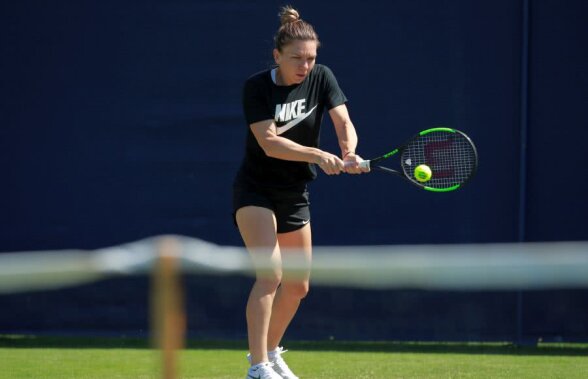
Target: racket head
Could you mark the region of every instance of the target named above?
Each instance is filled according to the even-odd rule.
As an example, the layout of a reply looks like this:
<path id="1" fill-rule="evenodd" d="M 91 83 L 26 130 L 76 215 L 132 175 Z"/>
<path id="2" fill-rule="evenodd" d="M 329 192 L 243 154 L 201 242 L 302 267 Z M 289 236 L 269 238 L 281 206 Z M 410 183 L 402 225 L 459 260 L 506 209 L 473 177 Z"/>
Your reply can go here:
<path id="1" fill-rule="evenodd" d="M 433 192 L 448 192 L 456 190 L 465 185 L 476 174 L 478 163 L 478 156 L 476 147 L 470 138 L 464 133 L 458 130 L 449 128 L 433 128 L 422 131 L 415 136 L 400 149 L 400 161 L 404 176 L 417 186 Z M 414 171 L 416 167 L 423 164 L 429 166 L 432 172 L 431 179 L 425 182 L 419 182 L 415 177 Z"/>

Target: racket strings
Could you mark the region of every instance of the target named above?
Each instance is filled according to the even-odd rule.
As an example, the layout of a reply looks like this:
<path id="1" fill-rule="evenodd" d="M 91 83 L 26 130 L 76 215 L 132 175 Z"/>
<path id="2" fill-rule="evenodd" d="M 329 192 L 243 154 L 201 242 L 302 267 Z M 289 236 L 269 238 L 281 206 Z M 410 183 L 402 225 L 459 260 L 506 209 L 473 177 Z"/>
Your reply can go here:
<path id="1" fill-rule="evenodd" d="M 448 188 L 465 183 L 472 175 L 475 171 L 477 164 L 477 156 L 475 148 L 470 140 L 465 136 L 460 133 L 456 133 L 440 131 L 438 132 L 432 132 L 418 137 L 409 143 L 403 152 L 401 161 L 404 172 L 409 178 L 414 179 L 414 169 L 421 164 L 425 164 L 431 168 L 432 174 L 432 178 L 424 184 L 429 187 L 441 189 Z"/>

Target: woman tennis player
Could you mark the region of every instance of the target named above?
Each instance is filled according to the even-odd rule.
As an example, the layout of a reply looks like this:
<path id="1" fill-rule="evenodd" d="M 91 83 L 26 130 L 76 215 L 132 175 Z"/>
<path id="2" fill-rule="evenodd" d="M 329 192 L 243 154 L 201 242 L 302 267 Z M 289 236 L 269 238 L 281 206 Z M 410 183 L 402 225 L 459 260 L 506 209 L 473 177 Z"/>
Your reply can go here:
<path id="1" fill-rule="evenodd" d="M 357 136 L 345 104 L 347 100 L 330 69 L 323 65 L 315 64 L 320 43 L 312 26 L 301 19 L 297 11 L 290 6 L 282 8 L 280 15 L 281 25 L 274 38 L 275 46 L 272 55 L 278 67 L 252 75 L 244 84 L 243 101 L 244 113 L 248 127 L 245 157 L 235 179 L 233 195 L 235 219 L 241 235 L 257 270 L 257 276 L 249 297 L 246 310 L 250 368 L 247 375 L 249 379 L 297 378 L 280 356 L 286 351 L 278 345 L 309 288 L 311 249 L 311 227 L 307 183 L 316 177 L 316 164 L 328 175 L 361 173 L 358 163 L 362 160 L 356 153 Z M 341 151 L 341 158 L 318 148 L 320 124 L 326 109 L 333 122 Z M 289 277 L 287 268 L 282 269 L 282 254 L 300 254 L 309 268 L 304 276 Z"/>

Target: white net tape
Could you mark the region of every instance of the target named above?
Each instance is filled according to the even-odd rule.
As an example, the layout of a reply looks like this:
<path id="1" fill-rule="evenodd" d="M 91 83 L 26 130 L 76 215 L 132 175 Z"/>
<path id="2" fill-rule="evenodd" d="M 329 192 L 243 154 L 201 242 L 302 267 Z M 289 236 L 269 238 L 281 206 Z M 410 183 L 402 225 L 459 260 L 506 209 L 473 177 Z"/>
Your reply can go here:
<path id="1" fill-rule="evenodd" d="M 541 289 L 550 288 L 588 288 L 588 242 L 550 242 L 548 243 L 376 246 L 331 247 L 319 246 L 313 249 L 312 284 L 367 288 L 397 288 L 465 290 Z M 182 273 L 241 274 L 253 275 L 250 257 L 244 248 L 218 245 L 204 241 L 180 236 L 160 236 L 114 247 L 90 251 L 74 250 L 0 253 L 0 293 L 9 293 L 57 288 L 90 282 L 119 275 L 145 274 L 151 272 L 160 254 L 160 244 L 164 238 L 176 242 Z M 301 256 L 293 252 L 283 252 L 283 266 L 291 272 L 304 272 L 306 264 L 303 260 L 286 258 Z"/>

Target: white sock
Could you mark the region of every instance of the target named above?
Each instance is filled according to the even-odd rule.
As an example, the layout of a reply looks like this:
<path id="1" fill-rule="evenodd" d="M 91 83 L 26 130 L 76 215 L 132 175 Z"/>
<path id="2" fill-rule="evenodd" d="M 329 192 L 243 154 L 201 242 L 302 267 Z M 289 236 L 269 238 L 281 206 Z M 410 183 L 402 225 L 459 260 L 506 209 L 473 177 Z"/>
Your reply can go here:
<path id="1" fill-rule="evenodd" d="M 268 357 L 270 360 L 271 361 L 275 359 L 278 354 L 281 350 L 280 347 L 277 347 L 275 350 L 271 351 L 268 352 Z"/>

